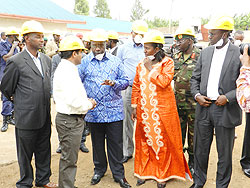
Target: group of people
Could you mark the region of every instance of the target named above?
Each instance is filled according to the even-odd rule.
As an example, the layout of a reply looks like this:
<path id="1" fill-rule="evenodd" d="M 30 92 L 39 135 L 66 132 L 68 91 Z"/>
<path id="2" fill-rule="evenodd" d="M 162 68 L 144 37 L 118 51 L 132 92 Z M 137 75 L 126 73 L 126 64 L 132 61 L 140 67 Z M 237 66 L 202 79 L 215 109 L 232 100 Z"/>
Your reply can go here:
<path id="1" fill-rule="evenodd" d="M 138 20 L 132 24 L 131 39 L 123 45 L 117 46 L 118 34 L 114 32 L 107 33 L 102 29 L 93 29 L 87 40 L 81 34 L 65 36 L 60 42 L 58 33 L 53 33 L 54 41 L 46 44 L 51 48 L 52 59 L 40 52 L 44 45 L 44 29 L 40 22 L 34 21 L 26 21 L 21 28 L 26 47 L 22 52 L 15 51 L 15 34 L 7 35 L 8 52 L 1 53 L 1 64 L 3 58 L 5 65 L 0 88 L 4 98 L 12 105 L 12 113 L 14 108 L 16 143 L 20 174 L 20 178 L 16 184 L 18 188 L 32 187 L 34 178 L 31 163 L 34 154 L 36 170 L 35 185 L 39 187 L 56 188 L 74 188 L 77 168 L 78 152 L 86 138 L 84 128 L 89 127 L 91 135 L 94 169 L 94 173 L 90 181 L 91 185 L 98 184 L 106 173 L 108 162 L 115 182 L 119 183 L 120 187 L 127 188 L 131 187 L 125 177 L 124 163 L 134 157 L 134 174 L 137 178 L 137 186 L 144 184 L 148 180 L 156 180 L 158 188 L 165 188 L 168 180 L 175 178 L 183 180 L 193 178 L 194 184 L 189 188 L 201 188 L 206 183 L 209 154 L 212 141 L 215 133 L 218 156 L 218 165 L 216 181 L 216 188 L 227 188 L 231 179 L 232 169 L 232 156 L 235 134 L 235 127 L 241 124 L 241 117 L 242 113 L 239 104 L 249 113 L 249 72 L 250 60 L 245 47 L 241 65 L 239 48 L 229 41 L 230 34 L 234 28 L 234 18 L 223 16 L 208 22 L 210 46 L 201 51 L 195 47 L 195 34 L 191 27 L 180 27 L 177 31 L 175 36 L 177 52 L 170 59 L 163 50 L 164 36 L 159 30 L 149 30 L 146 22 Z M 50 143 L 51 127 L 50 104 L 51 92 L 56 106 L 56 127 L 60 144 L 58 151 L 61 155 L 59 165 L 59 177 L 58 184 L 50 182 L 51 171 L 50 167 L 51 159 L 51 148 Z M 241 162 L 244 173 L 250 178 L 249 133 L 249 127 L 247 125 Z M 188 151 L 188 164 L 184 155 L 184 151 Z M 8 114 L 6 121 L 10 121 L 12 114 Z M 188 148 L 184 148 L 187 134 Z M 238 97 L 237 103 L 236 92 Z"/>

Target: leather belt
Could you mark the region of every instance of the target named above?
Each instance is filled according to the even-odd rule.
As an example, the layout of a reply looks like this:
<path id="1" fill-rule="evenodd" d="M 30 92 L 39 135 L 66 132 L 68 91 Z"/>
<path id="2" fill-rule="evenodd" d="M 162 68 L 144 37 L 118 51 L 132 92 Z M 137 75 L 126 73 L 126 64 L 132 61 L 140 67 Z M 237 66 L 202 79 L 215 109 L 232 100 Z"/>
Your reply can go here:
<path id="1" fill-rule="evenodd" d="M 81 118 L 83 118 L 85 114 L 66 114 L 57 112 L 60 113 L 58 114 L 69 116 Z"/>

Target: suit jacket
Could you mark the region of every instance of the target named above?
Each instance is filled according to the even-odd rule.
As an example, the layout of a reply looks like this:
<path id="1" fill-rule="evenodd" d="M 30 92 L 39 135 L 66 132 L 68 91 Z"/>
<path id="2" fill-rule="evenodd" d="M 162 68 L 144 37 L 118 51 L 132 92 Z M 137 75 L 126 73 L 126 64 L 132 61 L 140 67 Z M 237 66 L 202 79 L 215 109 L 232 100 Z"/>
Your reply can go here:
<path id="1" fill-rule="evenodd" d="M 42 53 L 40 53 L 41 62 L 43 73 L 43 77 L 32 59 L 26 50 L 25 50 L 13 56 L 7 61 L 7 65 L 4 74 L 0 87 L 0 89 L 5 96 L 14 103 L 15 119 L 16 123 L 16 127 L 22 129 L 38 129 L 43 127 L 47 122 L 51 123 L 50 114 L 50 95 L 51 85 L 50 81 L 51 71 L 51 62 L 50 58 Z"/>
<path id="2" fill-rule="evenodd" d="M 230 127 L 234 127 L 241 124 L 242 114 L 241 110 L 237 102 L 236 97 L 236 81 L 240 73 L 241 62 L 239 58 L 240 52 L 238 47 L 230 43 L 227 50 L 225 58 L 223 64 L 219 81 L 219 86 L 218 90 L 220 95 L 225 95 L 229 101 L 223 108 L 223 112 L 222 119 L 223 124 L 222 126 L 230 128 Z M 194 98 L 197 93 L 199 93 L 202 95 L 207 96 L 207 87 L 211 64 L 214 51 L 214 46 L 209 46 L 202 51 L 199 59 L 194 70 L 190 81 L 191 85 L 191 92 Z M 196 118 L 197 120 L 201 119 L 205 119 L 207 114 L 206 111 L 206 107 L 201 106 L 197 103 L 196 112 Z"/>

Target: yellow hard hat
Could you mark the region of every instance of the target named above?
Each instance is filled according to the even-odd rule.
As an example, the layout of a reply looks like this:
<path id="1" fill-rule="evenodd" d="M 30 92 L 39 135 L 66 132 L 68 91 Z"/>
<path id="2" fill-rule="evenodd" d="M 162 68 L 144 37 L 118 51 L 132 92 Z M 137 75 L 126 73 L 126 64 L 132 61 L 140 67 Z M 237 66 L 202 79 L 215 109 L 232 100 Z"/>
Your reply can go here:
<path id="1" fill-rule="evenodd" d="M 19 33 L 18 33 L 16 28 L 12 27 L 11 27 L 6 31 L 5 35 L 6 33 L 6 36 L 11 35 L 19 35 Z"/>
<path id="2" fill-rule="evenodd" d="M 100 42 L 104 42 L 108 40 L 107 34 L 106 34 L 105 30 L 101 29 L 93 29 L 90 35 L 90 41 Z"/>
<path id="3" fill-rule="evenodd" d="M 112 30 L 111 30 L 109 31 L 108 32 L 108 39 L 113 39 L 118 40 L 119 35 L 118 34 L 116 31 Z"/>
<path id="4" fill-rule="evenodd" d="M 157 30 L 150 30 L 150 31 L 146 33 L 143 39 L 143 42 L 146 43 L 154 43 L 165 44 L 164 37 L 163 33 Z"/>
<path id="5" fill-rule="evenodd" d="M 181 27 L 177 29 L 175 34 L 175 38 L 176 40 L 181 39 L 182 39 L 184 34 L 185 35 L 191 36 L 195 38 L 195 33 L 193 28 L 191 27 Z"/>
<path id="6" fill-rule="evenodd" d="M 88 33 L 84 33 L 83 38 L 82 40 L 88 42 L 90 42 L 90 38 L 91 32 L 86 32 Z"/>
<path id="7" fill-rule="evenodd" d="M 232 17 L 228 16 L 221 16 L 210 20 L 205 26 L 205 28 L 210 29 L 229 30 L 233 30 L 234 28 L 234 19 Z"/>
<path id="8" fill-rule="evenodd" d="M 59 30 L 54 30 L 52 34 L 55 35 L 61 35 Z"/>
<path id="9" fill-rule="evenodd" d="M 148 30 L 148 25 L 145 21 L 139 20 L 137 20 L 133 22 L 132 27 L 132 31 L 134 31 L 136 33 L 141 34 L 145 34 Z"/>
<path id="10" fill-rule="evenodd" d="M 30 33 L 44 33 L 44 29 L 41 23 L 33 20 L 29 21 L 24 22 L 23 26 L 22 24 L 21 33 L 22 35 Z"/>
<path id="11" fill-rule="evenodd" d="M 61 41 L 59 47 L 59 51 L 67 51 L 78 50 L 83 49 L 87 50 L 86 49 L 83 44 L 81 40 L 78 37 L 74 36 L 71 35 L 71 36 L 64 37 Z"/>

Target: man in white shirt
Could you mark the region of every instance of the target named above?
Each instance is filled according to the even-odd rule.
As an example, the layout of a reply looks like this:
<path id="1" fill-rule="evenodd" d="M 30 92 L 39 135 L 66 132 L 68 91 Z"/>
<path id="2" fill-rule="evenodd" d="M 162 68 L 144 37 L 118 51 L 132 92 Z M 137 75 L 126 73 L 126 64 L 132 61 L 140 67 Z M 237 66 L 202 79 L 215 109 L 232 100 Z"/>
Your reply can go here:
<path id="1" fill-rule="evenodd" d="M 234 22 L 233 18 L 227 16 L 223 16 L 209 22 L 207 26 L 209 30 L 209 38 L 211 46 L 208 47 L 201 52 L 200 57 L 193 72 L 190 82 L 191 84 L 191 92 L 197 102 L 196 113 L 196 118 L 194 134 L 194 176 L 193 174 L 194 183 L 190 188 L 202 188 L 206 182 L 207 176 L 208 161 L 214 130 L 216 134 L 216 143 L 218 155 L 218 159 L 216 183 L 216 188 L 227 188 L 230 182 L 232 171 L 232 152 L 234 144 L 235 127 L 241 124 L 241 111 L 236 99 L 236 81 L 240 72 L 241 63 L 239 57 L 240 55 L 239 48 L 231 44 L 228 39 L 230 34 L 234 27 Z"/>
<path id="2" fill-rule="evenodd" d="M 56 128 L 58 132 L 59 139 L 61 147 L 61 155 L 59 167 L 59 188 L 63 188 L 74 187 L 77 166 L 76 165 L 78 158 L 78 153 L 83 130 L 84 128 L 84 123 L 83 119 L 88 110 L 93 109 L 96 105 L 95 100 L 87 98 L 87 95 L 78 73 L 77 65 L 81 63 L 82 55 L 82 50 L 85 49 L 81 40 L 74 36 L 68 36 L 61 41 L 59 50 L 61 51 L 61 55 L 62 59 L 56 70 L 54 75 L 53 86 L 53 94 L 56 105 L 56 109 L 57 113 L 56 118 Z"/>

